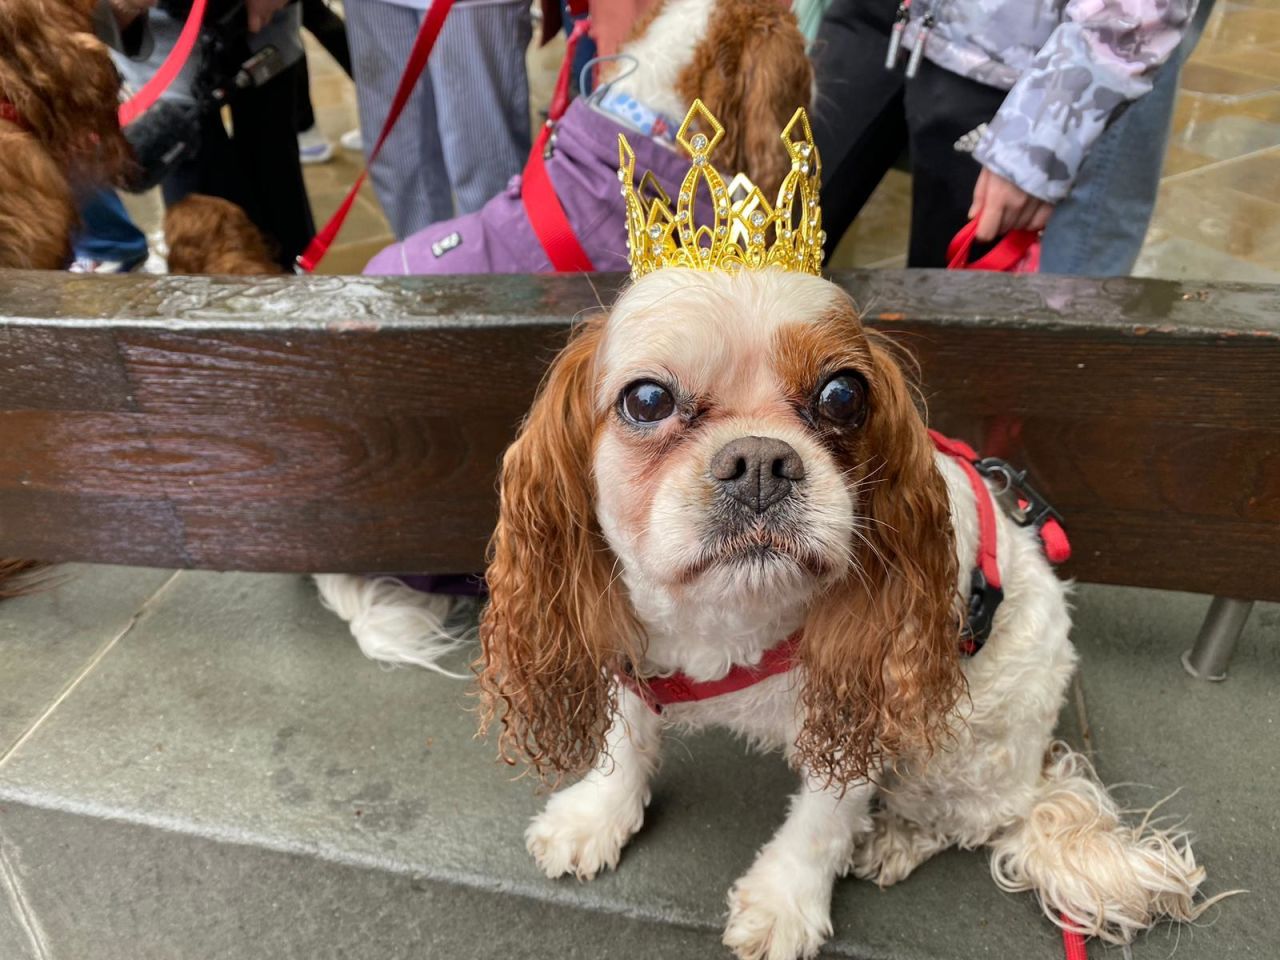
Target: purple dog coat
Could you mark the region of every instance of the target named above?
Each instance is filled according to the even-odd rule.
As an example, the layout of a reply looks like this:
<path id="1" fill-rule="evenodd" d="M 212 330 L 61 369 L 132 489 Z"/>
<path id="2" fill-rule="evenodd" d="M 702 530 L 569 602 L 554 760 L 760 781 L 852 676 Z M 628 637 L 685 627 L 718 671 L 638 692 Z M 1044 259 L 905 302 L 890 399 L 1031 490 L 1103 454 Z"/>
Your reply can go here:
<path id="1" fill-rule="evenodd" d="M 625 134 L 636 155 L 637 175 L 650 170 L 666 192 L 674 198 L 690 164 L 682 150 L 634 133 L 579 99 L 572 102 L 557 126 L 545 167 L 569 222 L 596 271 L 625 271 L 628 267 L 625 207 L 618 183 L 618 134 Z M 432 225 L 379 252 L 365 268 L 365 274 L 394 275 L 554 272 L 551 264 L 527 217 L 521 197 L 521 176 L 516 175 L 503 193 L 492 198 L 481 210 Z M 710 220 L 710 199 L 699 194 L 699 214 Z"/>

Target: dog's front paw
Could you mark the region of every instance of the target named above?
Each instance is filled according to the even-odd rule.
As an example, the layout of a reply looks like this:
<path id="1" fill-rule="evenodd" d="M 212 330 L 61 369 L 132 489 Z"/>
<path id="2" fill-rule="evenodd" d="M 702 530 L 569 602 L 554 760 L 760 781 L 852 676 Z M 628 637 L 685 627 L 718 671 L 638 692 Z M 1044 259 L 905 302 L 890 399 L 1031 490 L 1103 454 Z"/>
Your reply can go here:
<path id="1" fill-rule="evenodd" d="M 619 796 L 595 783 L 584 781 L 552 796 L 543 812 L 533 819 L 525 834 L 526 846 L 538 865 L 550 879 L 571 873 L 581 880 L 591 879 L 603 869 L 616 867 L 623 847 L 642 824 L 646 797 L 634 794 Z"/>
<path id="2" fill-rule="evenodd" d="M 850 868 L 855 877 L 876 882 L 882 889 L 905 879 L 923 862 L 948 845 L 946 839 L 925 833 L 919 828 L 889 814 L 877 815 L 874 831 L 858 848 L 851 859 Z"/>
<path id="3" fill-rule="evenodd" d="M 830 911 L 831 881 L 815 875 L 803 865 L 788 864 L 766 852 L 729 893 L 730 916 L 722 941 L 742 960 L 791 960 L 814 957 L 831 932 Z"/>

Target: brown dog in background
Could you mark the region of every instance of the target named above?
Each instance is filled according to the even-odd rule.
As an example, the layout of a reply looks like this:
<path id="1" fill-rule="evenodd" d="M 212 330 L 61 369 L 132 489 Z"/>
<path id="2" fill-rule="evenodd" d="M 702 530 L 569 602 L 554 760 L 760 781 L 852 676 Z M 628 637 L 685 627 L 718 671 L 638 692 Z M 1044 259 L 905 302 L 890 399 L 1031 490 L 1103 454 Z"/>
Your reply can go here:
<path id="1" fill-rule="evenodd" d="M 92 34 L 91 5 L 87 0 L 3 0 L 0 4 L 0 268 L 61 269 L 71 260 L 71 237 L 78 224 L 76 191 L 119 181 L 132 157 L 118 123 L 119 79 L 107 47 Z"/>
<path id="2" fill-rule="evenodd" d="M 168 251 L 168 270 L 172 274 L 225 275 L 253 275 L 282 274 L 282 270 L 273 256 L 266 240 L 242 208 L 224 199 L 200 194 L 192 194 L 169 208 L 165 214 L 164 229 Z"/>

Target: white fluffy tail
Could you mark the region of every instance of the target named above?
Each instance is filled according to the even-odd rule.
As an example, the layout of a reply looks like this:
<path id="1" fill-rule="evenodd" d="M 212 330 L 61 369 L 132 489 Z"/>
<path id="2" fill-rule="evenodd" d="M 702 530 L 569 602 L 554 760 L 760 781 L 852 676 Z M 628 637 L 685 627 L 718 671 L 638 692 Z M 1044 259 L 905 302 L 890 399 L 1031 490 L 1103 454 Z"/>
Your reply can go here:
<path id="1" fill-rule="evenodd" d="M 1197 864 L 1185 831 L 1160 829 L 1151 822 L 1151 812 L 1137 825 L 1126 824 L 1116 803 L 1098 781 L 1086 757 L 1056 743 L 1029 816 L 992 841 L 991 872 L 1000 888 L 1012 892 L 1035 890 L 1048 917 L 1062 926 L 1061 913 L 1076 930 L 1112 943 L 1124 943 L 1161 920 L 1194 921 L 1210 905 L 1228 893 L 1198 903 L 1195 898 L 1206 873 Z"/>
<path id="2" fill-rule="evenodd" d="M 370 577 L 342 574 L 316 574 L 314 578 L 324 605 L 347 623 L 362 652 L 369 658 L 386 663 L 416 665 L 454 678 L 465 679 L 465 675 L 454 673 L 440 666 L 438 661 L 467 642 L 467 636 L 449 631 L 445 625 L 455 598 L 413 590 L 391 577 Z"/>

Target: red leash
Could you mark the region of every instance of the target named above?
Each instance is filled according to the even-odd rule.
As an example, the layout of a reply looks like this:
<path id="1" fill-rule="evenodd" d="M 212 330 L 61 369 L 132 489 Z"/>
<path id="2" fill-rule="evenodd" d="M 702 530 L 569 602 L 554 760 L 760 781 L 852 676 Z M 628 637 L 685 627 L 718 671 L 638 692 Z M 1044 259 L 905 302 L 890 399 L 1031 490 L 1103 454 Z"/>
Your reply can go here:
<path id="1" fill-rule="evenodd" d="M 118 122 L 122 128 L 130 124 L 154 104 L 182 70 L 188 60 L 198 38 L 206 9 L 207 0 L 195 0 L 175 44 L 158 70 L 147 81 L 138 92 L 119 107 Z"/>
<path id="2" fill-rule="evenodd" d="M 557 121 L 562 117 L 569 103 L 569 85 L 574 53 L 579 41 L 589 30 L 590 19 L 583 19 L 576 22 L 566 44 L 566 52 L 548 114 L 548 119 L 535 140 L 523 173 L 521 195 L 525 211 L 533 230 L 556 272 L 592 272 L 594 266 L 578 240 L 559 200 L 545 166 L 547 146 Z"/>
<path id="3" fill-rule="evenodd" d="M 1088 960 L 1086 941 L 1084 935 L 1073 928 L 1069 929 L 1065 926 L 1061 929 L 1065 955 L 1065 960 Z M 1060 915 L 1064 923 L 1071 924 L 1070 920 L 1064 913 Z"/>
<path id="4" fill-rule="evenodd" d="M 451 8 L 455 0 L 434 0 L 423 19 L 386 119 L 370 154 L 368 163 L 357 179 L 338 209 L 297 259 L 298 266 L 305 272 L 311 273 L 327 253 L 342 227 L 373 162 L 400 116 L 417 82 L 426 66 L 428 58 Z"/>

